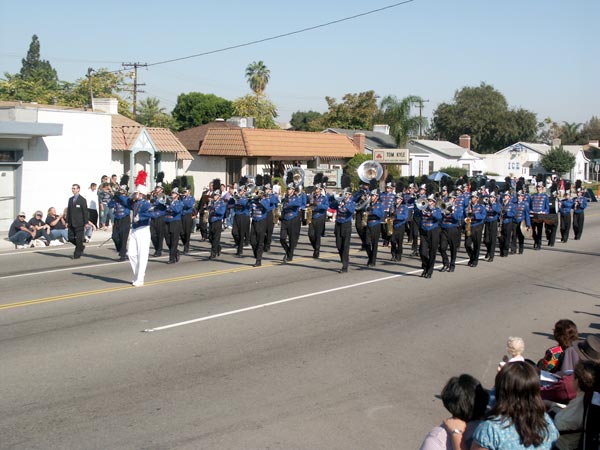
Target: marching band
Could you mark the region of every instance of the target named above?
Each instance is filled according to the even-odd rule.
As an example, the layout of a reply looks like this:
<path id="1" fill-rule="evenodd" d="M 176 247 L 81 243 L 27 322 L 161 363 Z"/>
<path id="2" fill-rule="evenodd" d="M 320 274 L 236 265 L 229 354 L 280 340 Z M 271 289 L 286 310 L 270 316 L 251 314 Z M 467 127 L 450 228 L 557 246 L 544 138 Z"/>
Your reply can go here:
<path id="1" fill-rule="evenodd" d="M 270 252 L 273 229 L 279 222 L 281 247 L 284 251 L 283 263 L 292 262 L 300 236 L 303 219 L 308 227 L 308 237 L 315 260 L 320 257 L 321 241 L 329 214 L 333 216 L 335 241 L 341 264 L 340 274 L 348 271 L 353 217 L 362 248 L 368 258 L 366 268 L 375 268 L 380 245 L 390 248 L 391 262 L 402 261 L 404 240 L 411 245 L 411 256 L 420 256 L 423 278 L 432 278 L 438 252 L 442 263 L 441 272 L 454 272 L 459 248 L 464 234 L 464 246 L 469 258 L 468 267 L 477 267 L 481 250 L 485 246 L 485 262 L 493 262 L 498 248 L 500 257 L 523 253 L 525 237 L 533 238 L 533 249 L 541 249 L 544 229 L 549 246 L 553 246 L 557 230 L 561 231 L 561 242 L 566 243 L 572 223 L 576 241 L 581 238 L 587 201 L 582 189 L 578 190 L 576 198 L 572 199 L 569 192 L 551 192 L 549 196 L 543 183 L 536 184 L 536 193 L 529 196 L 525 185 L 515 193 L 509 186 L 504 192 L 471 189 L 467 186 L 459 185 L 449 191 L 446 185 L 437 193 L 428 192 L 429 186 L 423 185 L 418 188 L 412 183 L 405 189 L 402 184 L 387 180 L 383 194 L 377 188 L 383 172 L 377 162 L 367 161 L 358 170 L 362 184 L 357 192 L 352 192 L 347 181 L 341 193 L 327 194 L 327 178 L 317 176 L 308 191 L 303 189 L 303 169 L 293 168 L 286 175 L 286 192 L 281 200 L 274 194 L 269 176 L 240 180 L 239 188 L 226 203 L 222 197 L 220 179 L 215 179 L 197 203 L 187 187 L 182 187 L 182 197 L 175 187 L 168 198 L 160 184 L 147 196 L 144 189 L 137 189 L 134 203 L 121 191 L 113 193 L 110 203 L 115 209 L 115 225 L 113 238 L 121 259 L 125 258 L 131 211 L 144 204 L 144 225 L 152 239 L 156 257 L 161 255 L 163 237 L 167 242 L 170 265 L 179 261 L 178 243 L 181 237 L 184 253 L 188 253 L 194 216 L 199 218 L 198 228 L 210 243 L 210 261 L 220 256 L 223 222 L 229 206 L 234 215 L 232 233 L 237 257 L 243 258 L 244 247 L 251 246 L 256 267 L 261 266 L 264 252 Z M 139 228 L 139 218 L 137 213 L 132 228 Z M 144 268 L 136 281 L 143 283 Z"/>

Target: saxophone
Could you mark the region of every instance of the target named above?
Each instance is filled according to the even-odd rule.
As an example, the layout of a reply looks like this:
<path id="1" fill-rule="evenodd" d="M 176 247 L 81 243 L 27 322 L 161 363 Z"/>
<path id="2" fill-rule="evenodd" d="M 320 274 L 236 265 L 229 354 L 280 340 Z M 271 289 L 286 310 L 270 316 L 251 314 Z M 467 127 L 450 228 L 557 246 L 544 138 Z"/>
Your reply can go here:
<path id="1" fill-rule="evenodd" d="M 311 195 L 311 199 L 309 205 L 307 206 L 306 213 L 306 221 L 307 225 L 310 225 L 312 222 L 313 208 L 315 200 L 315 199 L 314 195 Z"/>
<path id="2" fill-rule="evenodd" d="M 386 219 L 386 230 L 388 235 L 392 237 L 394 230 L 394 220 L 393 216 L 395 212 L 394 212 L 392 208 L 390 206 L 390 209 L 388 213 L 388 217 Z"/>
<path id="3" fill-rule="evenodd" d="M 471 236 L 471 231 L 472 215 L 473 213 L 471 204 L 470 203 L 467 212 L 467 216 L 465 219 L 465 234 L 467 237 Z"/>

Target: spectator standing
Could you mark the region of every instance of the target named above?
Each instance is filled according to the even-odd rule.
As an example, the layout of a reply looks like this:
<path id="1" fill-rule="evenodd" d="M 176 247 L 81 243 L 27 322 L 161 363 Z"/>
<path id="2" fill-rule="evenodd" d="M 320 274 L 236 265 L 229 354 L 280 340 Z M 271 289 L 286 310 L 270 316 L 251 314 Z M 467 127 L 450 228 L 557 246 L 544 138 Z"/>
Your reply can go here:
<path id="1" fill-rule="evenodd" d="M 83 243 L 84 241 L 84 233 L 85 225 L 88 223 L 89 219 L 86 199 L 80 195 L 80 186 L 77 184 L 72 184 L 72 190 L 73 196 L 69 199 L 67 208 L 68 224 L 68 232 L 69 240 L 76 248 L 72 259 L 77 259 L 81 257 L 85 247 Z"/>
<path id="2" fill-rule="evenodd" d="M 85 196 L 88 202 L 88 209 L 89 221 L 93 223 L 96 228 L 98 225 L 98 197 L 97 184 L 92 182 Z"/>
<path id="3" fill-rule="evenodd" d="M 100 185 L 98 192 L 98 204 L 100 215 L 100 219 L 99 228 L 104 231 L 106 231 L 109 220 L 109 209 L 110 211 L 109 203 L 112 197 L 112 193 L 108 182 L 105 182 Z"/>

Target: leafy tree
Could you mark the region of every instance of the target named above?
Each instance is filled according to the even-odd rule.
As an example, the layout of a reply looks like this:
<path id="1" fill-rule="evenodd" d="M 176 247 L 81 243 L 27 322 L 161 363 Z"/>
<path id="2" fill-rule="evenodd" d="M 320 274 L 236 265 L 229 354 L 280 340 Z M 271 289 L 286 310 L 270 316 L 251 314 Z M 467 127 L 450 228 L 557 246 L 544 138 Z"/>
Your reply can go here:
<path id="1" fill-rule="evenodd" d="M 140 102 L 140 105 L 137 112 L 137 121 L 145 126 L 154 127 L 169 128 L 175 130 L 176 125 L 175 121 L 170 115 L 166 113 L 164 108 L 160 106 L 160 102 L 158 98 L 152 97 L 148 97 Z"/>
<path id="2" fill-rule="evenodd" d="M 560 136 L 562 144 L 573 144 L 577 143 L 579 136 L 579 129 L 584 125 L 580 123 L 575 123 L 563 122 L 563 126 L 561 128 Z"/>
<path id="3" fill-rule="evenodd" d="M 26 57 L 27 58 L 22 59 L 22 67 L 19 74 L 20 78 L 25 81 L 32 81 L 40 84 L 49 89 L 58 89 L 58 78 L 56 70 L 52 68 L 51 64 L 46 60 L 40 60 L 40 43 L 37 35 L 33 35 Z"/>
<path id="4" fill-rule="evenodd" d="M 322 114 L 311 110 L 306 112 L 298 111 L 292 114 L 291 120 L 291 124 L 295 131 L 311 131 L 313 132 L 322 130 L 319 124 L 319 119 L 324 115 Z"/>
<path id="5" fill-rule="evenodd" d="M 351 177 L 351 181 L 353 189 L 357 189 L 361 183 L 361 181 L 357 174 L 357 170 L 360 165 L 364 162 L 372 159 L 372 155 L 362 153 L 358 153 L 348 161 L 344 169 L 344 171 Z"/>
<path id="6" fill-rule="evenodd" d="M 64 83 L 64 87 L 60 95 L 60 103 L 67 106 L 78 107 L 83 107 L 90 104 L 90 90 L 94 98 L 116 98 L 119 104 L 118 109 L 119 114 L 126 116 L 131 118 L 131 104 L 119 95 L 124 91 L 125 83 L 124 76 L 120 73 L 115 73 L 104 68 L 93 71 L 90 75 L 78 79 L 73 83 Z"/>
<path id="7" fill-rule="evenodd" d="M 569 173 L 576 163 L 576 156 L 563 149 L 562 144 L 561 146 L 553 148 L 541 158 L 540 162 L 546 171 L 550 172 L 554 171 L 559 174 Z"/>
<path id="8" fill-rule="evenodd" d="M 537 141 L 542 143 L 551 144 L 553 140 L 559 137 L 561 128 L 559 124 L 551 119 L 548 117 L 538 124 L 538 128 Z"/>
<path id="9" fill-rule="evenodd" d="M 410 136 L 416 134 L 420 128 L 423 129 L 427 126 L 427 119 L 420 117 L 410 117 L 411 104 L 421 101 L 421 98 L 417 96 L 409 96 L 402 99 L 390 95 L 383 98 L 380 105 L 380 109 L 376 115 L 375 121 L 388 124 L 390 127 L 390 133 L 395 139 L 397 144 L 401 147 L 405 146 Z"/>
<path id="10" fill-rule="evenodd" d="M 336 99 L 331 97 L 325 97 L 329 110 L 320 120 L 322 128 L 334 127 L 348 129 L 371 129 L 373 122 L 373 118 L 378 110 L 375 93 L 372 89 L 368 91 L 355 94 L 347 93 L 343 98 L 343 103 L 337 103 Z"/>
<path id="11" fill-rule="evenodd" d="M 245 74 L 248 82 L 252 91 L 256 94 L 257 97 L 261 95 L 265 90 L 270 78 L 270 70 L 266 66 L 263 61 L 255 61 L 247 66 Z"/>
<path id="12" fill-rule="evenodd" d="M 255 97 L 250 94 L 234 100 L 233 105 L 234 113 L 239 116 L 244 117 L 255 117 L 255 128 L 267 128 L 274 129 L 279 128 L 276 124 L 274 119 L 277 117 L 277 110 L 275 105 L 264 95 L 260 95 Z"/>
<path id="13" fill-rule="evenodd" d="M 471 137 L 471 143 L 473 150 L 484 153 L 492 152 L 518 141 L 529 141 L 535 138 L 538 123 L 535 114 L 523 109 L 509 110 L 505 97 L 490 85 L 482 83 L 477 87 L 465 87 L 455 93 L 453 103 L 441 103 L 434 113 L 433 122 L 433 131 L 435 135 L 457 143 L 460 135 L 468 133 Z"/>
<path id="14" fill-rule="evenodd" d="M 178 129 L 187 129 L 211 122 L 218 118 L 227 119 L 233 115 L 233 103 L 230 101 L 212 94 L 205 94 L 197 92 L 191 92 L 187 94 L 181 94 L 178 96 L 177 103 L 172 113 L 174 119 L 176 120 Z"/>
<path id="15" fill-rule="evenodd" d="M 585 123 L 581 132 L 581 139 L 584 141 L 579 143 L 587 143 L 591 140 L 600 140 L 600 118 L 594 116 L 586 123 Z"/>

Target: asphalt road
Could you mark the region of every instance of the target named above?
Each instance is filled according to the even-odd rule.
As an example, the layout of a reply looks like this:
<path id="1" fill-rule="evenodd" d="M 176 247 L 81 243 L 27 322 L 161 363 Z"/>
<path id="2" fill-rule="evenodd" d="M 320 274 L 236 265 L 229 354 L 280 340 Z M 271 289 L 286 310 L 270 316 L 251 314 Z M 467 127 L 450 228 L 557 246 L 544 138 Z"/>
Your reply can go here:
<path id="1" fill-rule="evenodd" d="M 426 433 L 447 416 L 437 396 L 448 377 L 469 372 L 490 387 L 509 335 L 523 336 L 526 344 L 525 356 L 537 360 L 551 343 L 552 326 L 558 318 L 572 318 L 583 333 L 600 333 L 600 207 L 589 205 L 583 239 L 534 252 L 529 241 L 525 253 L 470 268 L 461 264 L 454 273 L 434 273 L 432 280 L 420 279 L 420 261 L 406 256 L 401 263 L 390 263 L 388 249 L 381 247 L 377 269 L 366 269 L 366 255 L 353 246 L 349 274 L 336 273 L 340 266 L 329 226 L 320 260 L 312 260 L 305 227 L 294 263 L 281 265 L 282 250 L 276 244 L 261 268 L 253 268 L 251 255 L 239 260 L 228 247 L 219 261 L 206 261 L 208 245 L 194 235 L 193 253 L 174 265 L 166 265 L 167 257 L 150 261 L 145 287 L 132 288 L 129 263 L 116 263 L 113 245 L 89 245 L 82 260 L 71 261 L 72 248 L 55 247 L 38 250 L 0 253 L 0 449 L 417 449 Z"/>

